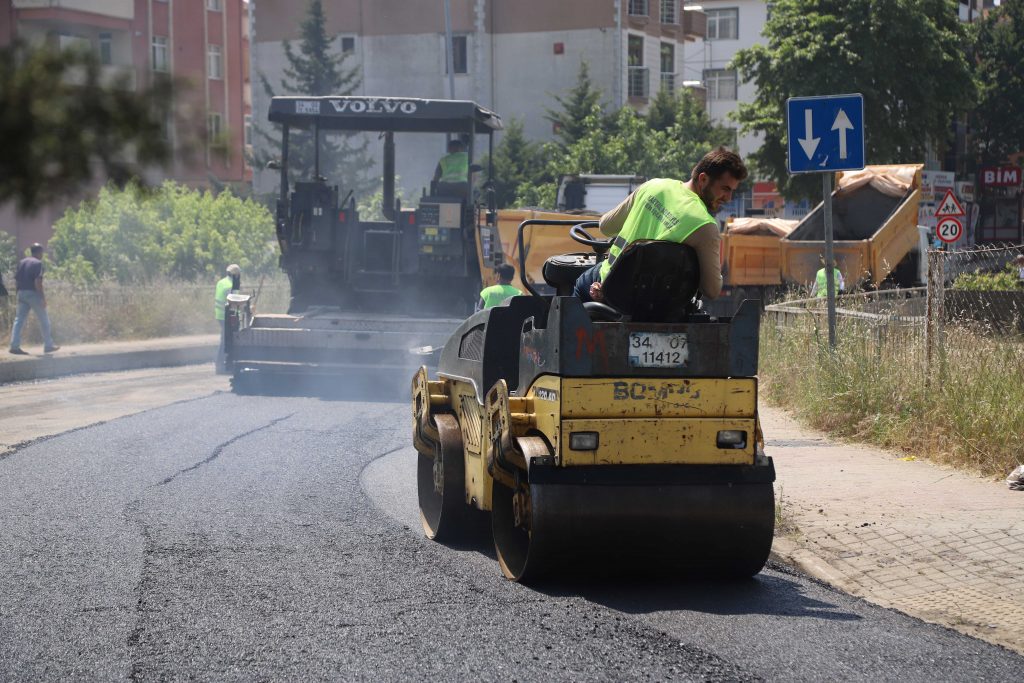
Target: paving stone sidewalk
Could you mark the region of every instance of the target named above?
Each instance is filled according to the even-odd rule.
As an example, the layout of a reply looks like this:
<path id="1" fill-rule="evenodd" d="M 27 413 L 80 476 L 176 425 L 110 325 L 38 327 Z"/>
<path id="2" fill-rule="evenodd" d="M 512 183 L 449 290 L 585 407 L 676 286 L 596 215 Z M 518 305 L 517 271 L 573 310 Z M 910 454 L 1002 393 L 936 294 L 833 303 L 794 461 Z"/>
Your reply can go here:
<path id="1" fill-rule="evenodd" d="M 762 406 L 760 412 L 768 455 L 773 456 L 777 471 L 776 494 L 783 520 L 773 551 L 778 557 L 843 590 L 871 601 L 1024 653 L 1024 491 L 1010 491 L 1003 482 L 986 480 L 920 460 L 907 461 L 885 450 L 831 441 L 821 433 L 802 427 L 784 411 Z"/>

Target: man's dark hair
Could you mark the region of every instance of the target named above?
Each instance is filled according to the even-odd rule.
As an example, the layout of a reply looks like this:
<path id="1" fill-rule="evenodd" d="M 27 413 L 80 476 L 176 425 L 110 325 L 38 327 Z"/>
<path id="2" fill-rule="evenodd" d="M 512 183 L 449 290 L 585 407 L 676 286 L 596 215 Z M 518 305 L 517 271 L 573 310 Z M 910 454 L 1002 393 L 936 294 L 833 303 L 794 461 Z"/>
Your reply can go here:
<path id="1" fill-rule="evenodd" d="M 739 155 L 720 146 L 719 148 L 708 153 L 701 159 L 693 169 L 691 175 L 691 180 L 696 180 L 701 173 L 706 173 L 711 180 L 716 180 L 724 174 L 728 173 L 741 182 L 747 178 L 748 172 Z"/>
<path id="2" fill-rule="evenodd" d="M 515 269 L 512 265 L 506 264 L 502 264 L 497 267 L 497 272 L 500 282 L 505 283 L 510 283 L 515 275 Z"/>
<path id="3" fill-rule="evenodd" d="M 30 248 L 30 252 L 34 258 L 42 255 L 44 250 L 41 244 L 35 243 Z"/>
<path id="4" fill-rule="evenodd" d="M 465 144 L 462 140 L 457 138 L 454 138 L 448 141 L 448 147 L 449 151 L 454 151 L 461 150 L 465 149 Z"/>

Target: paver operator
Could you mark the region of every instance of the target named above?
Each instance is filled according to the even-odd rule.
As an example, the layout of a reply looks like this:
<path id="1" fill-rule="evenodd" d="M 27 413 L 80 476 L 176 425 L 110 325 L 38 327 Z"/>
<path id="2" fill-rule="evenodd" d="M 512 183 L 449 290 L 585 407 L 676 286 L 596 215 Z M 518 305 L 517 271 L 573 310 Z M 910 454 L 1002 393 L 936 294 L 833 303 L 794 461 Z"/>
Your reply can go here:
<path id="1" fill-rule="evenodd" d="M 746 179 L 748 172 L 739 155 L 722 148 L 707 153 L 692 170 L 690 179 L 685 182 L 674 179 L 653 179 L 640 186 L 616 207 L 602 216 L 598 225 L 603 234 L 614 239 L 608 258 L 583 273 L 576 282 L 575 295 L 584 301 L 602 300 L 601 284 L 614 262 L 628 244 L 636 240 L 661 240 L 687 244 L 696 250 L 700 267 L 700 291 L 706 298 L 715 298 L 720 294 L 722 287 L 720 248 L 721 240 L 717 222 L 714 217 L 724 203 L 729 201 L 741 182 Z"/>
<path id="2" fill-rule="evenodd" d="M 465 149 L 464 143 L 459 139 L 453 139 L 448 142 L 448 153 L 439 160 L 434 173 L 434 181 L 442 183 L 467 183 L 469 179 L 469 156 Z"/>

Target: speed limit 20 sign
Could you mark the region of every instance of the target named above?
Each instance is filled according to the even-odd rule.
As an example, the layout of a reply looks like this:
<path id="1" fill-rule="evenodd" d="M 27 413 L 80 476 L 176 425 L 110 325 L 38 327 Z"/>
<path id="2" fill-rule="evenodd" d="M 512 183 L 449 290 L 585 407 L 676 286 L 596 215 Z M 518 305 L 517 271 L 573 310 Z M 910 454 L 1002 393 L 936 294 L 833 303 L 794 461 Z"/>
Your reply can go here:
<path id="1" fill-rule="evenodd" d="M 963 234 L 963 225 L 959 219 L 948 216 L 940 219 L 936 226 L 937 237 L 942 241 L 948 243 L 953 243 L 959 240 Z"/>

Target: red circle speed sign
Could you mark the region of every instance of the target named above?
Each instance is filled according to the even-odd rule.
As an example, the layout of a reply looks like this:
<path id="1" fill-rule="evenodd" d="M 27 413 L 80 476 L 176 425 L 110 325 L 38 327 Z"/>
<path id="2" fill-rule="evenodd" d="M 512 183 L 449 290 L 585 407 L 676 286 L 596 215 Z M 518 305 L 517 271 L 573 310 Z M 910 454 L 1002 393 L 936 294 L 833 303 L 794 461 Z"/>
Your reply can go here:
<path id="1" fill-rule="evenodd" d="M 947 243 L 952 243 L 957 241 L 963 236 L 963 227 L 961 222 L 957 219 L 953 217 L 943 217 L 938 222 L 936 228 L 937 235 L 940 240 Z"/>

